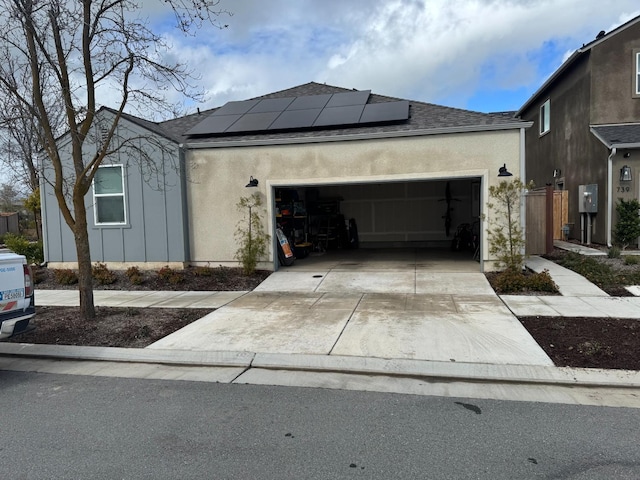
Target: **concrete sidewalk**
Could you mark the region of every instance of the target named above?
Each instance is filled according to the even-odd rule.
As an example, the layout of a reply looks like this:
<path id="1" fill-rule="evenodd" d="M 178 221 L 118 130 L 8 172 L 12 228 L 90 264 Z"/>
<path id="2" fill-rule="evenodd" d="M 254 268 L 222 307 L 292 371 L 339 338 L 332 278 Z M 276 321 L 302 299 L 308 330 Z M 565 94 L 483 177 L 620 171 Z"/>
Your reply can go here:
<path id="1" fill-rule="evenodd" d="M 640 297 L 611 297 L 606 293 L 580 275 L 553 262 L 537 256 L 532 256 L 526 260 L 526 266 L 537 272 L 548 270 L 554 282 L 558 285 L 561 296 L 552 295 L 548 296 L 500 295 L 500 297 L 513 314 L 517 316 L 545 316 L 630 318 L 640 318 Z"/>
<path id="2" fill-rule="evenodd" d="M 145 308 L 149 307 L 160 308 L 219 308 L 249 292 L 245 291 L 132 291 L 110 290 L 94 290 L 94 301 L 96 306 L 115 307 L 130 307 Z M 77 290 L 35 290 L 35 296 L 36 306 L 79 306 L 79 295 Z"/>

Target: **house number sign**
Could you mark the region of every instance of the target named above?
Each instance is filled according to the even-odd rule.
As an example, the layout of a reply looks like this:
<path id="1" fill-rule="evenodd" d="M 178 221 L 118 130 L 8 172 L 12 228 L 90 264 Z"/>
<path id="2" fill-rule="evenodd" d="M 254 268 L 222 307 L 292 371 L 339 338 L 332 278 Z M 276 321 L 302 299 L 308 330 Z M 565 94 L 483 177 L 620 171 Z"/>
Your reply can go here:
<path id="1" fill-rule="evenodd" d="M 630 192 L 630 187 L 628 186 L 618 186 L 617 188 L 617 192 L 619 193 Z"/>

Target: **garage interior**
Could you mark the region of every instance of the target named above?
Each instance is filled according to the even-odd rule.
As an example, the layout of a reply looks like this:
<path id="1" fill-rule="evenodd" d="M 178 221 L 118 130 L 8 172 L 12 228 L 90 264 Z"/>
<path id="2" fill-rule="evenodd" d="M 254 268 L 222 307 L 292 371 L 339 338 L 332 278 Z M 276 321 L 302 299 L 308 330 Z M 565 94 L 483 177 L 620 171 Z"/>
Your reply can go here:
<path id="1" fill-rule="evenodd" d="M 349 251 L 366 250 L 370 253 L 372 249 L 399 252 L 408 249 L 417 249 L 479 260 L 480 216 L 480 178 L 457 178 L 452 179 L 367 183 L 348 183 L 306 186 L 300 185 L 275 187 L 275 227 L 285 235 L 296 257 L 296 263 L 303 263 L 307 257 L 338 254 L 342 257 L 349 257 Z"/>

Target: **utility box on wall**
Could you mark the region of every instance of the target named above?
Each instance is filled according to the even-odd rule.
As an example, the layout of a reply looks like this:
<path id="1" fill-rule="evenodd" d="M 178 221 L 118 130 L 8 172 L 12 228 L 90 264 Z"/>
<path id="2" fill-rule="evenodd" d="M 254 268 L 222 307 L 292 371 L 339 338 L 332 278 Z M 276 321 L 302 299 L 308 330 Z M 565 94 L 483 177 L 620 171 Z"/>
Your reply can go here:
<path id="1" fill-rule="evenodd" d="M 598 195 L 598 184 L 589 184 L 587 185 L 579 185 L 579 200 L 578 198 L 579 213 L 597 213 Z"/>

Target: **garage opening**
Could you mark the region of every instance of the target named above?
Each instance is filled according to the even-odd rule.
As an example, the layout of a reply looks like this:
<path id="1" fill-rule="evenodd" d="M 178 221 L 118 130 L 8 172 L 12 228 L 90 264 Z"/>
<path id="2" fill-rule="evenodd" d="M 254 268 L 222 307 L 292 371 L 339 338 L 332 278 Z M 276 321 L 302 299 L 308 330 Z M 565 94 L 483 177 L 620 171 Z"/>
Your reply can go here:
<path id="1" fill-rule="evenodd" d="M 318 185 L 290 185 L 275 188 L 274 224 L 277 234 L 286 237 L 299 265 L 307 258 L 321 255 L 339 255 L 343 258 L 369 253 L 374 249 L 400 253 L 409 249 L 418 249 L 424 252 L 479 260 L 480 242 L 480 205 L 481 179 L 474 177 L 431 180 L 367 183 L 349 183 Z"/>

